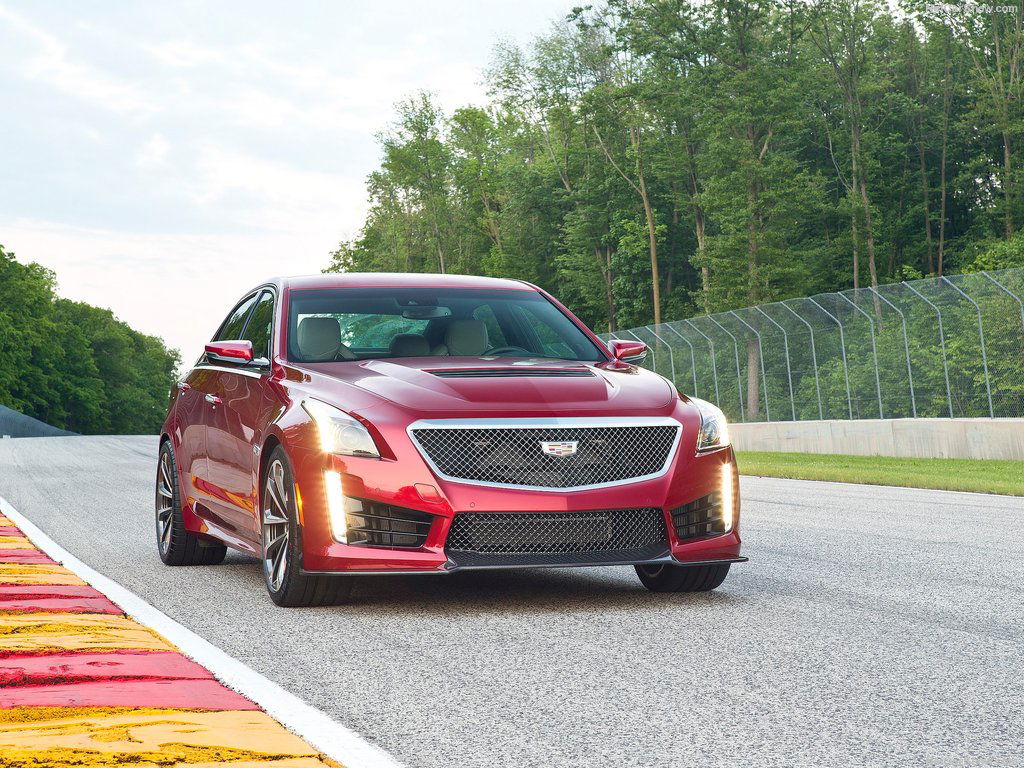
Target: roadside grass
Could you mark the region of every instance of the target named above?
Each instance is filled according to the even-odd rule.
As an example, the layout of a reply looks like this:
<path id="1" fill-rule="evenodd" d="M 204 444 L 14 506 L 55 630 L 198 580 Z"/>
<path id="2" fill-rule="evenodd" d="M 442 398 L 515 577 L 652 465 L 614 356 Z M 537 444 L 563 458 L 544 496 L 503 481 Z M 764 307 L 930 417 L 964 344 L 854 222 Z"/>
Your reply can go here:
<path id="1" fill-rule="evenodd" d="M 928 459 L 798 453 L 736 452 L 740 474 L 771 477 L 856 483 L 933 489 L 967 491 L 1024 496 L 1024 462 L 1008 460 Z"/>

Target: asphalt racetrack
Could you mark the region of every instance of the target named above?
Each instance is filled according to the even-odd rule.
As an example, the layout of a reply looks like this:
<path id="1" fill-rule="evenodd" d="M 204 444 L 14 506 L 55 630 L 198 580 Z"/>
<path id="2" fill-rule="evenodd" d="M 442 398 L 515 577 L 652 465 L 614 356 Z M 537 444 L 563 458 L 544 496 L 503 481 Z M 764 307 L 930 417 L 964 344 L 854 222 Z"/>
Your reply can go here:
<path id="1" fill-rule="evenodd" d="M 644 591 L 631 567 L 467 573 L 435 577 L 360 577 L 352 604 L 329 608 L 280 610 L 266 597 L 258 561 L 235 553 L 215 567 L 166 568 L 157 557 L 152 520 L 156 438 L 60 437 L 0 440 L 0 494 L 69 551 L 234 656 L 390 752 L 412 768 L 735 766 L 1024 766 L 1024 533 L 1024 498 L 743 477 L 742 531 L 748 563 L 737 565 L 718 592 L 703 595 L 659 595 Z"/>

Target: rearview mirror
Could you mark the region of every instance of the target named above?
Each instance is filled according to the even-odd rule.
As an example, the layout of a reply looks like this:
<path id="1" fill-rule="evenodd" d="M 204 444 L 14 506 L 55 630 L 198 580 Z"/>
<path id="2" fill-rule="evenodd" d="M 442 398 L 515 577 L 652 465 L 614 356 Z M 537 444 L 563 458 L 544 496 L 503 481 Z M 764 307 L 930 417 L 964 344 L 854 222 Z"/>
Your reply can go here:
<path id="1" fill-rule="evenodd" d="M 615 339 L 608 342 L 608 346 L 611 353 L 616 360 L 632 364 L 639 365 L 645 360 L 647 352 L 647 346 L 644 342 Z"/>
<path id="2" fill-rule="evenodd" d="M 229 341 L 216 341 L 205 344 L 205 351 L 208 358 L 214 361 L 241 364 L 251 363 L 254 359 L 252 343 L 247 340 L 231 340 Z"/>
<path id="3" fill-rule="evenodd" d="M 410 319 L 426 320 L 450 317 L 452 313 L 450 308 L 441 306 L 411 306 L 403 309 L 402 314 L 403 318 Z"/>

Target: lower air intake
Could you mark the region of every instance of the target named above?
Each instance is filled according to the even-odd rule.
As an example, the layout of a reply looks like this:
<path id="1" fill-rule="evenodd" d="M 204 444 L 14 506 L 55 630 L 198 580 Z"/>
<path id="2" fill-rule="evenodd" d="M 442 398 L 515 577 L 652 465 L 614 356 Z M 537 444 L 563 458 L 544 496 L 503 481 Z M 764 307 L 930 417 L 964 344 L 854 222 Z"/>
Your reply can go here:
<path id="1" fill-rule="evenodd" d="M 458 567 L 474 567 L 528 565 L 573 565 L 625 563 L 653 560 L 668 553 L 663 512 L 656 508 L 554 513 L 463 513 L 455 515 L 447 540 L 446 555 Z"/>
<path id="2" fill-rule="evenodd" d="M 671 513 L 677 536 L 681 540 L 697 538 L 710 535 L 725 533 L 725 524 L 723 518 L 722 494 L 718 492 L 714 492 L 675 509 Z"/>
<path id="3" fill-rule="evenodd" d="M 358 503 L 355 509 L 350 508 L 346 511 L 347 537 L 349 545 L 408 549 L 424 547 L 434 516 L 422 512 L 370 501 L 351 499 Z"/>

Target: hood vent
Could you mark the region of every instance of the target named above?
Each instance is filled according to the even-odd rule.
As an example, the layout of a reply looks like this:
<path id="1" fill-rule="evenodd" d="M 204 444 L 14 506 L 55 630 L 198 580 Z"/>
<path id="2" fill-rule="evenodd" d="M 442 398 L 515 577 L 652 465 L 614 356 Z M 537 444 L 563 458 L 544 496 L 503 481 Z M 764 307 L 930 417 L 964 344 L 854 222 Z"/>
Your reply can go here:
<path id="1" fill-rule="evenodd" d="M 592 377 L 593 375 L 590 371 L 583 369 L 552 369 L 520 367 L 516 368 L 456 369 L 452 370 L 433 370 L 428 372 L 442 378 L 504 378 L 527 377 Z"/>

